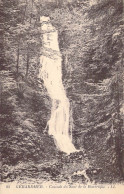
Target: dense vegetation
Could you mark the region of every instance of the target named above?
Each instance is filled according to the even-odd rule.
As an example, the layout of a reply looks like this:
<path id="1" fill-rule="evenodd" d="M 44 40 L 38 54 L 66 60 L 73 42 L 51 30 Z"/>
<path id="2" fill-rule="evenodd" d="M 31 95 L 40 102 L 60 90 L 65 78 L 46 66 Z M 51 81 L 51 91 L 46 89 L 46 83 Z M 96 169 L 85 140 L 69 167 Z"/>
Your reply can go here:
<path id="1" fill-rule="evenodd" d="M 48 169 L 42 171 L 49 171 L 51 177 L 68 174 L 74 172 L 77 170 L 73 163 L 77 158 L 78 166 L 78 170 L 84 168 L 84 163 L 90 163 L 86 168 L 92 180 L 96 180 L 102 182 L 116 182 L 121 181 L 124 177 L 124 131 L 122 123 L 122 116 L 123 108 L 122 104 L 123 94 L 122 88 L 123 66 L 122 46 L 123 48 L 122 33 L 123 24 L 122 17 L 122 0 L 101 0 L 97 1 L 85 0 L 84 1 L 78 0 L 9 0 L 0 1 L 1 5 L 0 12 L 1 37 L 0 44 L 1 48 L 0 55 L 0 120 L 1 148 L 2 160 L 2 181 L 7 181 L 13 178 L 8 174 L 17 174 L 17 176 L 40 176 L 41 172 L 41 166 L 48 164 Z M 51 102 L 42 81 L 37 79 L 38 71 L 40 66 L 39 62 L 40 50 L 42 43 L 39 20 L 42 15 L 50 16 L 52 24 L 58 29 L 60 47 L 63 58 L 63 82 L 67 92 L 71 105 L 71 123 L 73 126 L 73 141 L 76 147 L 84 152 L 73 156 L 67 157 L 56 149 L 53 139 L 47 135 L 47 122 L 50 116 Z M 71 164 L 73 167 L 71 172 L 69 167 Z M 22 171 L 19 175 L 17 168 Z M 96 175 L 93 170 L 96 169 Z"/>

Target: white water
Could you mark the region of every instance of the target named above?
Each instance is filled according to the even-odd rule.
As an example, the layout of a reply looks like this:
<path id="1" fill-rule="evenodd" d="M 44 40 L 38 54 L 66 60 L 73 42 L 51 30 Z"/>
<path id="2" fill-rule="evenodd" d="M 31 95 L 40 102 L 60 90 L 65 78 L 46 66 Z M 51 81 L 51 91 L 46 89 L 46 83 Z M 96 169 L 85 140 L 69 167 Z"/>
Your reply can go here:
<path id="1" fill-rule="evenodd" d="M 49 17 L 42 16 L 40 19 L 41 23 L 42 42 L 42 54 L 40 58 L 40 62 L 41 66 L 39 74 L 39 78 L 43 79 L 44 83 L 45 86 L 52 101 L 51 117 L 49 121 L 48 122 L 49 129 L 48 133 L 54 137 L 55 143 L 58 149 L 68 154 L 77 151 L 72 143 L 72 135 L 70 131 L 69 130 L 69 106 L 70 106 L 68 98 L 67 99 L 66 94 L 62 81 L 62 72 L 61 68 L 62 62 L 61 64 L 62 59 L 59 47 L 58 40 L 58 32 L 55 28 L 51 23 Z"/>

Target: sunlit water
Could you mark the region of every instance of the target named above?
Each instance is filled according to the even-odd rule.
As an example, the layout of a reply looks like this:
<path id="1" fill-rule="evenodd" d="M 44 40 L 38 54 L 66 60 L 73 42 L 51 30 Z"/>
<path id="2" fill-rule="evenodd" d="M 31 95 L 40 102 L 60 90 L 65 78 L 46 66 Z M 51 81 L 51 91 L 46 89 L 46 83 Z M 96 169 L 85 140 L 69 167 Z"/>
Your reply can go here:
<path id="1" fill-rule="evenodd" d="M 44 83 L 45 86 L 52 101 L 51 116 L 50 120 L 48 122 L 49 129 L 48 133 L 54 137 L 55 143 L 58 149 L 68 154 L 69 154 L 76 151 L 76 150 L 72 142 L 72 135 L 69 129 L 69 106 L 70 106 L 62 81 L 62 69 L 61 71 L 62 62 L 61 64 L 62 59 L 59 47 L 58 40 L 58 32 L 55 28 L 51 23 L 49 18 L 44 16 L 43 15 L 40 19 L 41 23 L 42 43 L 42 54 L 40 58 L 40 62 L 41 66 L 39 73 L 39 78 L 43 79 Z"/>

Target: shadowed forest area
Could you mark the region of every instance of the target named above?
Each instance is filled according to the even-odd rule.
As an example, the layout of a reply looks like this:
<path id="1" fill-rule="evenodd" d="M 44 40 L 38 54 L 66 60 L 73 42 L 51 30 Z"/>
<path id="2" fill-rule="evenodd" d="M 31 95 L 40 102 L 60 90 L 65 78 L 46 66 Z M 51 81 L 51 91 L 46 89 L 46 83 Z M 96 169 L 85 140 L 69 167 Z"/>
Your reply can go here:
<path id="1" fill-rule="evenodd" d="M 23 180 L 34 179 L 43 181 L 47 181 L 51 180 L 59 182 L 66 181 L 86 183 L 86 176 L 76 174 L 77 171 L 85 171 L 91 182 L 102 183 L 116 183 L 124 181 L 124 139 L 123 116 L 124 111 L 123 102 L 123 24 L 122 16 L 123 10 L 123 2 L 120 0 L 25 0 L 0 0 L 0 32 L 1 36 L 0 43 L 1 50 L 0 51 L 0 135 L 1 142 L 0 146 L 1 154 L 1 178 L 2 182 L 8 182 L 16 180 Z M 63 83 L 67 93 L 71 106 L 70 112 L 71 118 L 70 125 L 72 126 L 73 142 L 75 147 L 81 151 L 69 155 L 57 150 L 52 137 L 48 135 L 48 130 L 47 123 L 50 117 L 51 109 L 51 101 L 42 80 L 38 79 L 42 41 L 40 27 L 40 16 L 49 16 L 53 25 L 58 30 L 59 40 L 59 44 L 62 56 L 62 61 Z"/>

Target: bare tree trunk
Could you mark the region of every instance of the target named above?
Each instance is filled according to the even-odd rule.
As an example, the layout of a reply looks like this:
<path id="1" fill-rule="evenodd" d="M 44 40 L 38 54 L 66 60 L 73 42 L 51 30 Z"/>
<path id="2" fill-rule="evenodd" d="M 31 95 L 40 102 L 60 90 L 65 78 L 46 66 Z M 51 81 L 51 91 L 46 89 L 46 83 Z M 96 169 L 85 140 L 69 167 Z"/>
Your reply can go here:
<path id="1" fill-rule="evenodd" d="M 34 4 L 33 0 L 32 1 L 32 5 L 31 10 L 30 23 L 31 25 L 32 17 L 33 5 Z"/>
<path id="2" fill-rule="evenodd" d="M 20 50 L 20 44 L 19 46 L 20 41 L 18 41 L 17 56 L 17 66 L 16 67 L 17 71 L 17 75 L 19 72 L 19 62 Z"/>
<path id="3" fill-rule="evenodd" d="M 29 53 L 27 53 L 27 60 L 26 73 L 26 78 L 28 76 L 29 66 Z"/>
<path id="4" fill-rule="evenodd" d="M 24 11 L 23 20 L 22 19 L 23 23 L 24 24 L 26 13 L 27 6 L 28 4 L 27 0 L 24 2 L 26 3 Z"/>
<path id="5" fill-rule="evenodd" d="M 28 76 L 29 66 L 29 46 L 28 44 L 27 51 L 27 58 L 26 71 L 26 78 Z"/>
<path id="6" fill-rule="evenodd" d="M 2 102 L 3 104 L 2 99 L 2 83 L 0 83 L 0 103 L 1 107 L 0 105 L 1 108 L 0 109 L 2 113 Z"/>

